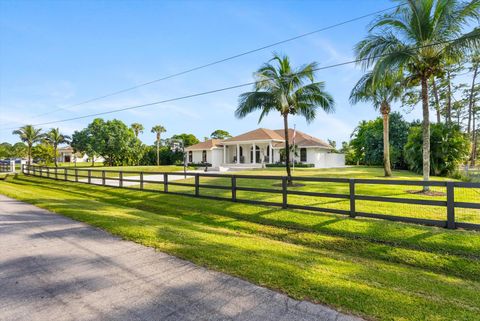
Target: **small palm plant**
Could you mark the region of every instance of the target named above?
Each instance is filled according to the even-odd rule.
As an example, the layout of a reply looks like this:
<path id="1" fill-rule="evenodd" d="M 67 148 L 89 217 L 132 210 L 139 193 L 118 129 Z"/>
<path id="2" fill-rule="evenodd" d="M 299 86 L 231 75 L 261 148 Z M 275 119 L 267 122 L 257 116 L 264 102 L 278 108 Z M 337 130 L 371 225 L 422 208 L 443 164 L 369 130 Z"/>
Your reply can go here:
<path id="1" fill-rule="evenodd" d="M 39 127 L 39 129 L 34 128 L 32 125 L 25 125 L 18 129 L 13 131 L 12 133 L 13 135 L 17 135 L 19 136 L 21 141 L 27 144 L 27 157 L 28 161 L 27 164 L 31 166 L 32 154 L 32 150 L 33 144 L 34 144 L 41 141 L 44 137 L 44 135 L 40 132 L 42 131 Z"/>
<path id="2" fill-rule="evenodd" d="M 52 128 L 45 136 L 45 141 L 51 145 L 53 145 L 52 146 L 54 150 L 54 161 L 55 167 L 59 167 L 58 166 L 57 154 L 58 146 L 62 144 L 68 144 L 70 141 L 70 136 L 62 134 L 59 129 L 60 128 Z"/>
<path id="3" fill-rule="evenodd" d="M 299 115 L 304 116 L 308 123 L 315 119 L 319 107 L 326 112 L 334 112 L 334 101 L 331 95 L 325 91 L 325 86 L 324 82 L 315 82 L 315 71 L 319 65 L 315 62 L 294 69 L 291 65 L 288 56 L 280 56 L 274 53 L 274 57 L 267 63 L 262 66 L 254 75 L 256 81 L 253 91 L 241 94 L 239 98 L 239 104 L 235 112 L 236 118 L 242 118 L 255 111 L 261 111 L 260 115 L 259 122 L 272 111 L 278 112 L 282 116 L 284 125 L 285 145 L 285 161 L 288 183 L 291 184 L 290 153 L 288 118 L 289 115 Z"/>
<path id="4" fill-rule="evenodd" d="M 151 132 L 156 134 L 156 158 L 157 166 L 161 165 L 160 164 L 159 152 L 160 148 L 161 134 L 165 132 L 166 132 L 166 130 L 163 126 L 159 125 L 155 125 L 151 130 Z"/>
<path id="5" fill-rule="evenodd" d="M 138 135 L 141 133 L 143 133 L 144 127 L 142 124 L 138 123 L 132 123 L 131 125 L 131 129 L 132 129 L 134 133 L 136 138 L 138 138 Z"/>
<path id="6" fill-rule="evenodd" d="M 375 109 L 380 111 L 383 119 L 383 129 L 384 175 L 388 177 L 392 176 L 390 157 L 389 128 L 389 117 L 391 110 L 391 103 L 395 100 L 399 98 L 402 92 L 401 79 L 401 75 L 398 73 L 394 75 L 392 74 L 386 74 L 379 79 L 375 79 L 374 75 L 370 72 L 367 72 L 358 82 L 352 90 L 350 97 L 350 101 L 353 105 L 359 102 L 372 102 Z"/>

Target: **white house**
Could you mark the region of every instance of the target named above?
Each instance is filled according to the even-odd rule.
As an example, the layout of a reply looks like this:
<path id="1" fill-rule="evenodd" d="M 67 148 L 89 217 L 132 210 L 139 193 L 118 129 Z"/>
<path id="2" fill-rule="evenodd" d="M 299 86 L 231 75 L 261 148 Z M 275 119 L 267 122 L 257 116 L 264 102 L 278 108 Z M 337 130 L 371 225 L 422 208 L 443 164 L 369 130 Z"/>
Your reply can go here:
<path id="1" fill-rule="evenodd" d="M 70 163 L 71 162 L 90 162 L 92 161 L 88 155 L 79 153 L 74 154 L 73 148 L 70 146 L 64 146 L 66 147 L 61 147 L 57 149 L 58 154 L 57 161 L 60 162 Z M 102 162 L 104 161 L 103 157 L 95 157 L 95 162 Z"/>
<path id="2" fill-rule="evenodd" d="M 261 167 L 265 164 L 274 164 L 282 161 L 281 156 L 281 151 L 285 146 L 284 129 L 274 130 L 260 128 L 237 136 L 223 140 L 211 139 L 186 148 L 187 158 L 188 163 L 209 163 L 215 168 L 225 168 L 246 167 L 257 168 Z M 344 154 L 332 153 L 333 147 L 324 141 L 304 133 L 297 130 L 295 133 L 295 144 L 297 148 L 298 155 L 294 158 L 296 163 L 313 164 L 314 167 L 319 168 L 341 167 L 345 165 L 345 158 Z M 289 134 L 290 144 L 293 144 L 294 134 L 294 130 L 289 128 Z"/>

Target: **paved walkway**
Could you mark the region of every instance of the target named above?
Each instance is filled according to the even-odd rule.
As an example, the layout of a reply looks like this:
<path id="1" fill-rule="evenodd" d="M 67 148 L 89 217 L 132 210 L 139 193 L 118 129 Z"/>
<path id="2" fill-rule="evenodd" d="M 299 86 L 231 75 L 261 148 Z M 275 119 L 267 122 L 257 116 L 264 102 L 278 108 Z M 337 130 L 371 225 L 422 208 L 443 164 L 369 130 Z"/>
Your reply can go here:
<path id="1" fill-rule="evenodd" d="M 134 243 L 121 240 L 95 228 L 0 195 L 0 320 L 93 320 L 259 320 L 263 321 L 338 320 L 359 320 L 339 313 L 324 306 L 292 300 L 283 295 L 224 274 L 210 271 L 188 262 Z"/>

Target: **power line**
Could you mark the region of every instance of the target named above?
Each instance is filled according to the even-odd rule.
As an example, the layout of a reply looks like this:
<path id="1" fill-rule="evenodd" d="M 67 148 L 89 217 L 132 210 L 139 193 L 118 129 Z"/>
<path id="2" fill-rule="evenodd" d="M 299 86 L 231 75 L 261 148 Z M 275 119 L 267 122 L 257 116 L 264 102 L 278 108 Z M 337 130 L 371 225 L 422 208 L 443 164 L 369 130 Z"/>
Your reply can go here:
<path id="1" fill-rule="evenodd" d="M 32 119 L 51 114 L 69 108 L 75 107 L 106 98 L 130 91 L 149 85 L 186 74 L 231 60 L 270 48 L 286 43 L 334 28 L 372 16 L 404 6 L 406 4 L 402 4 L 380 10 L 328 26 L 305 33 L 283 40 L 250 50 L 218 60 L 202 65 L 201 65 L 172 74 L 146 82 L 130 87 L 116 91 L 107 94 L 82 101 L 72 105 L 58 108 L 51 111 L 33 116 Z"/>
<path id="2" fill-rule="evenodd" d="M 267 79 L 262 79 L 264 80 L 255 81 L 212 90 L 163 100 L 137 105 L 121 108 L 103 112 L 96 113 L 80 116 L 59 120 L 40 123 L 34 124 L 33 126 L 49 125 L 50 124 L 66 122 L 76 120 L 105 115 L 124 111 L 152 106 L 170 102 L 192 98 L 230 90 L 252 85 L 266 81 Z M 375 59 L 390 55 L 391 53 L 370 57 L 348 61 L 312 69 L 312 71 L 318 71 L 342 66 L 351 64 L 355 64 L 363 61 Z M 456 38 L 451 40 L 443 41 L 415 47 L 406 49 L 409 51 L 449 43 L 457 40 Z M 15 129 L 19 127 L 12 127 L 10 128 L 3 128 L 3 130 Z M 290 77 L 294 74 L 287 76 Z"/>

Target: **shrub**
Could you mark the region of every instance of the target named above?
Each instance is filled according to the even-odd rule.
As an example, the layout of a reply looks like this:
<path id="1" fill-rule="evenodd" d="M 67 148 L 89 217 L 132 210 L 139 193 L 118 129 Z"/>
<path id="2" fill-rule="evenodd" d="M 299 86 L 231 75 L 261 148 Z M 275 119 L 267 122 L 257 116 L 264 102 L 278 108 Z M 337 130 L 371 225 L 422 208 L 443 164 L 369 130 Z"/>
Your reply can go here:
<path id="1" fill-rule="evenodd" d="M 469 154 L 470 144 L 466 135 L 462 133 L 457 125 L 432 124 L 430 136 L 430 149 L 431 175 L 440 176 L 449 176 L 454 174 L 462 162 L 466 160 Z M 423 168 L 422 139 L 422 126 L 411 126 L 404 151 L 406 160 L 411 170 L 418 173 L 422 173 Z"/>
<path id="2" fill-rule="evenodd" d="M 315 167 L 315 165 L 310 163 L 295 163 L 295 168 L 311 168 Z M 284 168 L 285 166 L 285 164 L 280 163 L 277 163 L 273 164 L 265 164 L 266 167 L 272 167 L 270 168 L 280 167 Z"/>
<path id="3" fill-rule="evenodd" d="M 195 163 L 191 162 L 193 163 L 188 163 L 188 166 L 191 167 L 212 167 L 212 164 L 208 163 Z"/>

